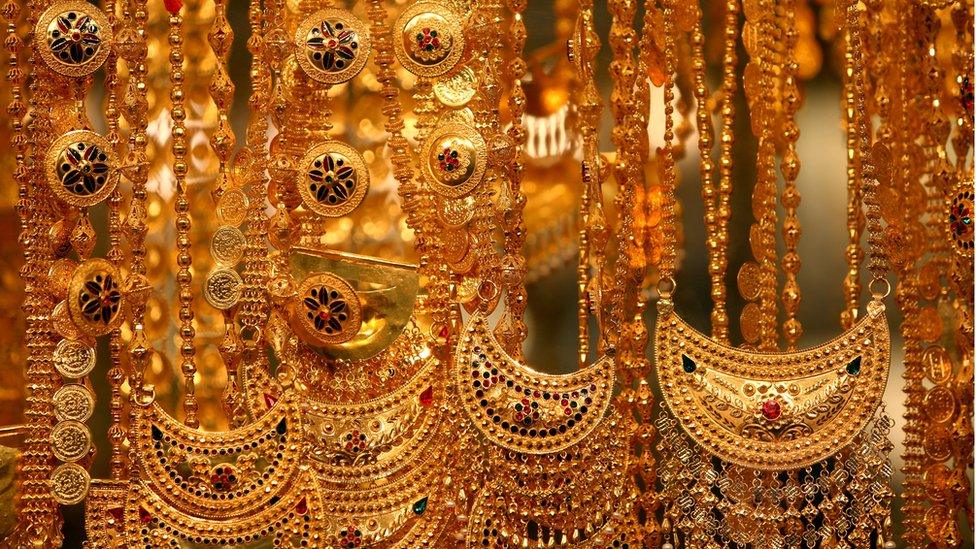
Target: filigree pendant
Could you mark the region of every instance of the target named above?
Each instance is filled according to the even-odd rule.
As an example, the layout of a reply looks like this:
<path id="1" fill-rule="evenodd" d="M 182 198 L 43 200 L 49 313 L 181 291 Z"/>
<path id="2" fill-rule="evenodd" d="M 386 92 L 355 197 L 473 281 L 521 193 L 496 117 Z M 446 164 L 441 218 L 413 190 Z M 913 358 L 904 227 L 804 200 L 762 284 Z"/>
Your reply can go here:
<path id="1" fill-rule="evenodd" d="M 821 461 L 849 444 L 878 408 L 886 385 L 889 367 L 890 343 L 883 303 L 872 302 L 867 315 L 858 324 L 831 341 L 808 350 L 786 353 L 767 353 L 748 351 L 721 344 L 695 330 L 672 311 L 659 318 L 656 334 L 657 372 L 665 401 L 688 435 L 702 447 L 723 460 L 758 470 L 793 470 Z"/>

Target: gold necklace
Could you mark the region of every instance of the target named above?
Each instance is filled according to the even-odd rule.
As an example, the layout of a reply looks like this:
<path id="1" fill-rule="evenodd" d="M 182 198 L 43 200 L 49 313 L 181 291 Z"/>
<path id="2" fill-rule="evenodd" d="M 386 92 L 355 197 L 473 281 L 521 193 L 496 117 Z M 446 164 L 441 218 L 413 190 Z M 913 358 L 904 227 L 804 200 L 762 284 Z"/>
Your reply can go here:
<path id="1" fill-rule="evenodd" d="M 820 517 L 833 522 L 839 509 L 834 506 L 818 506 L 813 500 L 797 498 L 803 487 L 825 473 L 815 473 L 815 463 L 829 472 L 859 451 L 868 458 L 856 474 L 857 484 L 886 478 L 889 420 L 877 411 L 887 379 L 890 344 L 882 299 L 886 294 L 884 253 L 874 238 L 870 251 L 875 269 L 868 315 L 836 339 L 811 349 L 784 353 L 766 353 L 736 349 L 697 332 L 674 312 L 673 261 L 663 262 L 655 342 L 656 370 L 667 408 L 657 421 L 664 458 L 660 472 L 665 488 L 668 544 L 696 544 L 716 534 L 723 543 L 769 545 L 802 539 L 814 544 L 823 534 L 802 526 Z M 891 492 L 878 500 L 882 506 L 829 533 L 831 538 L 860 544 L 876 533 L 892 547 L 887 507 Z M 703 495 L 718 489 L 707 505 L 723 505 L 724 530 L 718 532 L 711 520 L 697 521 L 678 490 Z M 874 195 L 877 185 L 872 167 L 865 166 L 865 197 L 871 234 L 877 235 L 880 228 Z M 848 8 L 848 29 L 856 38 L 861 25 L 856 6 Z M 706 457 L 720 459 L 718 469 L 702 461 L 695 450 L 703 450 Z M 740 497 L 750 484 L 763 494 L 757 499 Z M 859 130 L 858 148 L 866 149 L 869 136 L 863 126 Z M 854 80 L 863 83 L 863 63 L 855 63 Z M 668 169 L 666 189 L 674 189 L 674 169 Z M 863 85 L 855 93 L 860 109 L 864 104 Z M 829 478 L 843 491 L 845 480 L 835 475 Z M 872 498 L 868 493 L 852 489 L 853 498 Z M 670 205 L 674 195 L 664 195 Z"/>

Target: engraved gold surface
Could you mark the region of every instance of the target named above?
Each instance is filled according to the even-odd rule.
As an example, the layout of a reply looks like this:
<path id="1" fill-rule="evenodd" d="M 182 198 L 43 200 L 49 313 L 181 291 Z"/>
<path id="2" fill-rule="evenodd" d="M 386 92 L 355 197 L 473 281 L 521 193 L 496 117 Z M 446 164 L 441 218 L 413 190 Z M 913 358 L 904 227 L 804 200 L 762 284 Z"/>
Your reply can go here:
<path id="1" fill-rule="evenodd" d="M 507 449 L 531 454 L 554 452 L 577 443 L 589 434 L 601 421 L 610 401 L 614 378 L 613 361 L 605 356 L 587 368 L 571 374 L 553 375 L 537 372 L 518 362 L 504 351 L 482 313 L 477 312 L 466 322 L 461 335 L 454 365 L 454 381 L 461 392 L 465 410 L 475 427 L 493 443 Z"/>
<path id="2" fill-rule="evenodd" d="M 86 425 L 78 421 L 68 420 L 57 423 L 51 432 L 50 441 L 54 456 L 59 460 L 68 462 L 80 460 L 88 454 L 92 446 L 91 433 Z"/>
<path id="3" fill-rule="evenodd" d="M 52 473 L 50 478 L 51 494 L 57 502 L 63 505 L 74 505 L 84 500 L 87 494 L 91 480 L 89 473 L 82 467 L 73 463 L 64 463 L 56 468 Z"/>
<path id="4" fill-rule="evenodd" d="M 218 268 L 208 274 L 204 283 L 203 294 L 206 301 L 216 309 L 225 310 L 230 309 L 236 305 L 241 297 L 243 286 L 243 280 L 234 269 Z"/>
<path id="5" fill-rule="evenodd" d="M 54 353 L 54 365 L 59 374 L 67 378 L 81 378 L 88 375 L 94 368 L 96 364 L 96 353 L 93 347 L 83 342 L 68 339 L 64 339 L 58 343 Z"/>
<path id="6" fill-rule="evenodd" d="M 91 416 L 95 406 L 95 395 L 86 386 L 78 384 L 66 384 L 56 391 L 53 398 L 55 416 L 58 421 L 72 420 L 85 423 Z"/>
<path id="7" fill-rule="evenodd" d="M 463 67 L 455 73 L 439 79 L 433 84 L 433 91 L 438 100 L 447 106 L 456 108 L 465 106 L 473 99 L 477 91 L 479 82 L 475 73 L 470 67 Z"/>
<path id="8" fill-rule="evenodd" d="M 704 449 L 728 462 L 764 471 L 797 469 L 821 461 L 849 444 L 876 411 L 886 385 L 889 365 L 889 334 L 883 306 L 873 303 L 867 316 L 851 329 L 829 342 L 807 350 L 788 353 L 765 353 L 746 351 L 720 344 L 696 331 L 671 311 L 658 320 L 655 341 L 657 372 L 665 401 L 687 434 Z"/>
<path id="9" fill-rule="evenodd" d="M 236 265 L 241 259 L 243 255 L 246 243 L 244 235 L 238 228 L 231 226 L 221 226 L 214 233 L 211 239 L 211 255 L 218 264 L 229 266 Z"/>

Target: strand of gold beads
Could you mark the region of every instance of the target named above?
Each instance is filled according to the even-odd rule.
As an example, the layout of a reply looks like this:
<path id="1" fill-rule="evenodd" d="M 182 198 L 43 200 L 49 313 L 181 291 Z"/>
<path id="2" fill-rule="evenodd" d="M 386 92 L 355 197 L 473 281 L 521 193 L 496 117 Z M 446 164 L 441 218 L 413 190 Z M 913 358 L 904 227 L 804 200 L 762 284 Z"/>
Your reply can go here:
<path id="1" fill-rule="evenodd" d="M 148 404 L 152 399 L 151 388 L 144 385 L 145 374 L 153 352 L 145 331 L 146 302 L 150 294 L 146 280 L 147 235 L 149 159 L 147 153 L 149 142 L 147 135 L 148 119 L 148 101 L 146 97 L 148 66 L 146 39 L 148 31 L 147 24 L 149 16 L 147 0 L 134 0 L 127 36 L 131 46 L 123 48 L 123 53 L 129 66 L 129 80 L 125 98 L 123 112 L 129 126 L 129 145 L 130 155 L 125 162 L 131 166 L 127 177 L 131 185 L 131 198 L 127 221 L 127 238 L 130 252 L 129 275 L 146 283 L 147 289 L 139 294 L 130 295 L 129 304 L 130 323 L 132 335 L 127 345 L 129 360 L 129 383 L 131 392 L 130 423 L 135 421 L 139 405 Z M 134 473 L 139 456 L 135 455 L 136 445 L 132 445 L 129 460 L 130 475 Z"/>
<path id="2" fill-rule="evenodd" d="M 755 301 L 746 305 L 741 314 L 740 325 L 743 336 L 747 343 L 765 350 L 774 350 L 777 346 L 776 320 L 778 315 L 776 249 L 777 216 L 775 207 L 777 192 L 775 165 L 775 145 L 772 125 L 775 114 L 774 77 L 775 54 L 772 41 L 774 28 L 772 0 L 761 0 L 750 5 L 754 8 L 746 11 L 747 26 L 742 33 L 756 36 L 750 61 L 743 76 L 745 90 L 748 98 L 753 133 L 758 140 L 756 175 L 752 196 L 752 208 L 755 221 L 750 228 L 749 239 L 756 264 L 747 263 L 741 269 L 754 268 L 755 275 L 743 275 L 740 270 L 740 279 L 752 278 L 751 285 Z"/>
<path id="3" fill-rule="evenodd" d="M 713 335 L 717 340 L 728 343 L 729 337 L 729 318 L 726 305 L 727 294 L 725 280 L 728 264 L 727 252 L 728 246 L 728 225 L 731 214 L 730 198 L 733 186 L 733 163 L 735 112 L 735 98 L 737 89 L 736 68 L 738 60 L 736 51 L 739 33 L 739 0 L 725 0 L 724 5 L 724 16 L 722 61 L 720 149 L 718 169 L 719 175 L 714 207 L 715 225 L 711 240 L 707 242 L 709 253 L 709 269 L 713 306 L 711 317 Z"/>
<path id="4" fill-rule="evenodd" d="M 714 132 L 709 104 L 709 92 L 706 81 L 706 70 L 704 52 L 705 37 L 702 28 L 702 15 L 699 9 L 691 34 L 691 50 L 698 135 L 699 164 L 698 169 L 700 175 L 705 215 L 706 241 L 708 248 L 711 294 L 713 302 L 712 325 L 712 332 L 714 336 L 722 323 L 717 311 L 721 310 L 724 316 L 724 293 L 718 295 L 718 288 L 724 288 L 724 269 L 719 268 L 718 255 L 724 257 L 724 240 L 718 235 L 719 199 L 720 190 L 716 188 L 714 181 L 715 166 L 712 157 Z"/>
<path id="5" fill-rule="evenodd" d="M 609 232 L 603 206 L 602 186 L 604 173 L 603 159 L 598 149 L 598 127 L 602 104 L 594 76 L 595 61 L 600 48 L 600 39 L 594 28 L 592 0 L 579 0 L 575 34 L 569 45 L 568 55 L 576 68 L 575 84 L 581 96 L 576 105 L 578 120 L 577 126 L 582 150 L 582 188 L 579 216 L 579 260 L 577 268 L 578 314 L 578 368 L 587 366 L 589 353 L 589 320 L 591 312 L 596 316 L 598 328 L 603 328 L 603 309 L 602 292 L 604 261 L 603 255 L 609 239 Z M 599 339 L 602 346 L 606 340 L 601 330 Z"/>
<path id="6" fill-rule="evenodd" d="M 184 395 L 183 399 L 184 423 L 192 428 L 200 424 L 197 415 L 198 404 L 195 394 L 194 377 L 196 373 L 195 354 L 195 339 L 192 280 L 191 268 L 192 264 L 190 231 L 191 227 L 190 208 L 186 176 L 188 171 L 186 130 L 185 125 L 186 115 L 183 88 L 184 82 L 182 40 L 183 21 L 178 8 L 170 12 L 169 23 L 169 55 L 171 91 L 170 96 L 171 101 L 173 170 L 175 190 L 177 264 L 178 268 L 176 276 L 179 302 L 179 328 L 181 371 L 184 381 Z"/>
<path id="7" fill-rule="evenodd" d="M 786 317 L 782 328 L 787 350 L 795 350 L 803 331 L 797 314 L 801 299 L 800 287 L 797 279 L 801 264 L 797 248 L 801 234 L 800 222 L 797 212 L 801 199 L 797 184 L 800 166 L 796 145 L 800 131 L 795 119 L 802 100 L 797 80 L 798 64 L 796 57 L 798 33 L 796 22 L 796 0 L 778 0 L 777 6 L 779 26 L 784 39 L 783 61 L 780 65 L 782 70 L 780 98 L 783 124 L 781 134 L 784 141 L 784 148 L 780 161 L 780 169 L 784 182 L 780 200 L 785 212 L 782 229 L 785 252 L 780 260 L 785 282 L 780 295 Z"/>
<path id="8" fill-rule="evenodd" d="M 511 120 L 507 133 L 514 144 L 514 154 L 505 167 L 506 177 L 502 184 L 508 186 L 502 191 L 508 198 L 508 206 L 505 210 L 502 229 L 504 238 L 504 255 L 501 261 L 506 304 L 506 347 L 513 357 L 521 359 L 523 354 L 522 347 L 526 337 L 526 328 L 523 317 L 527 304 L 527 297 L 524 282 L 526 266 L 524 256 L 526 229 L 523 218 L 526 197 L 522 190 L 523 165 L 522 160 L 522 147 L 527 139 L 523 123 L 526 98 L 522 83 L 527 67 L 523 54 L 527 34 L 522 15 L 529 0 L 506 0 L 512 19 L 509 34 L 512 56 L 506 68 L 506 76 L 510 86 L 508 102 Z"/>
<path id="9" fill-rule="evenodd" d="M 121 328 L 114 328 L 109 335 L 109 355 L 110 367 L 107 376 L 110 388 L 109 421 L 108 436 L 111 448 L 110 453 L 110 474 L 113 479 L 123 478 L 125 468 L 123 445 L 125 437 L 125 430 L 122 424 L 122 385 L 125 375 L 122 368 L 121 355 L 123 346 Z M 107 57 L 105 84 L 107 95 L 105 114 L 108 129 L 107 138 L 115 150 L 121 151 L 120 116 L 118 98 L 122 88 L 121 67 L 121 60 L 115 50 Z M 123 198 L 121 189 L 117 186 L 108 198 L 109 218 L 108 227 L 110 246 L 107 258 L 117 266 L 122 266 L 126 258 L 122 248 L 123 230 L 121 216 L 121 209 Z M 127 14 L 127 3 L 122 0 L 115 0 L 109 3 L 112 7 L 108 14 L 108 19 L 113 28 L 114 35 L 119 36 Z"/>

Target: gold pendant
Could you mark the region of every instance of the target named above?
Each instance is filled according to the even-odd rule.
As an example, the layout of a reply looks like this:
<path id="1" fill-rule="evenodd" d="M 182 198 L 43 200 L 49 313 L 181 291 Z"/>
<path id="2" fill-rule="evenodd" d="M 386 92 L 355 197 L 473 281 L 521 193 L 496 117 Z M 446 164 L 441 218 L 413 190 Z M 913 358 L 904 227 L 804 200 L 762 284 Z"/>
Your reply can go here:
<path id="1" fill-rule="evenodd" d="M 615 376 L 612 358 L 604 357 L 588 368 L 567 375 L 550 375 L 537 372 L 513 359 L 497 341 L 486 317 L 477 311 L 466 323 L 455 355 L 454 376 L 470 420 L 481 433 L 494 443 L 508 450 L 536 454 L 559 451 L 584 439 L 602 420 L 609 403 Z"/>
<path id="2" fill-rule="evenodd" d="M 655 338 L 656 368 L 665 402 L 690 438 L 710 453 L 726 461 L 757 470 L 772 471 L 794 470 L 822 461 L 848 445 L 873 416 L 879 405 L 886 385 L 889 367 L 890 341 L 883 303 L 875 301 L 868 306 L 868 314 L 859 323 L 831 341 L 808 350 L 786 353 L 766 353 L 742 350 L 719 343 L 695 330 L 667 307 L 659 318 Z"/>

